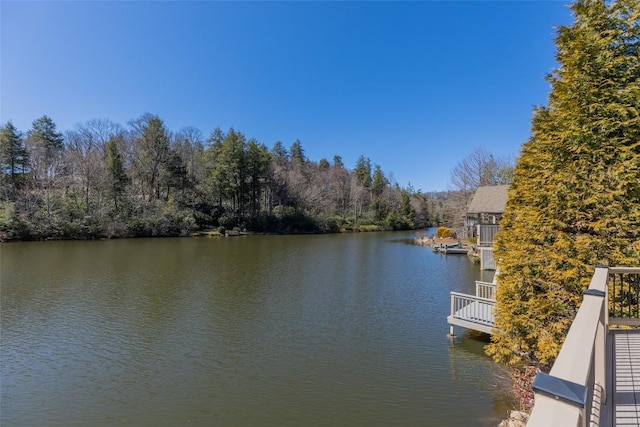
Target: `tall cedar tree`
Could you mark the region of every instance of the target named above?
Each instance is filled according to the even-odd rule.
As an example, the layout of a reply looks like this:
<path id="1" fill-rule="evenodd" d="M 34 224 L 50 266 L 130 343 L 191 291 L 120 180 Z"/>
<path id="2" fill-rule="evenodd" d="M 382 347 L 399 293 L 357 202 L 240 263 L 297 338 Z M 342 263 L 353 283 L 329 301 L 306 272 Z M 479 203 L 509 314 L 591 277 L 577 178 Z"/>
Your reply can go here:
<path id="1" fill-rule="evenodd" d="M 553 363 L 596 265 L 640 265 L 640 3 L 636 0 L 579 0 L 571 6 L 575 19 L 573 26 L 560 28 L 556 39 L 558 68 L 547 78 L 552 86 L 548 105 L 535 109 L 531 138 L 523 147 L 516 169 L 500 233 L 496 238 L 495 251 L 500 273 L 496 308 L 498 333 L 493 336 L 493 342 L 488 349 L 495 359 L 512 363 L 536 363 L 544 370 Z"/>

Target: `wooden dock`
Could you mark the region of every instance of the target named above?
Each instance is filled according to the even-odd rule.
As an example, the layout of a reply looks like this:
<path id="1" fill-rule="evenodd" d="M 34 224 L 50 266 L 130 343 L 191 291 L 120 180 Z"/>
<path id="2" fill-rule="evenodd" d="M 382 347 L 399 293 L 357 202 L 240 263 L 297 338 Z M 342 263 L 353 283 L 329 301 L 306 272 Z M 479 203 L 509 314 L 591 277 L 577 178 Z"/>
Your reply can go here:
<path id="1" fill-rule="evenodd" d="M 469 254 L 470 248 L 457 248 L 459 247 L 451 248 L 445 247 L 444 249 L 440 251 L 441 253 L 448 254 L 454 254 L 465 255 Z"/>
<path id="2" fill-rule="evenodd" d="M 433 252 L 445 254 L 456 254 L 467 255 L 472 248 L 462 246 L 456 243 L 457 244 L 444 244 L 436 245 L 432 246 Z"/>
<path id="3" fill-rule="evenodd" d="M 476 295 L 472 295 L 455 292 L 451 292 L 451 310 L 447 320 L 450 326 L 450 335 L 454 336 L 454 326 L 462 327 L 468 329 L 477 331 L 488 334 L 492 334 L 495 327 L 494 311 L 495 301 L 495 294 L 496 284 L 486 282 L 476 281 Z"/>

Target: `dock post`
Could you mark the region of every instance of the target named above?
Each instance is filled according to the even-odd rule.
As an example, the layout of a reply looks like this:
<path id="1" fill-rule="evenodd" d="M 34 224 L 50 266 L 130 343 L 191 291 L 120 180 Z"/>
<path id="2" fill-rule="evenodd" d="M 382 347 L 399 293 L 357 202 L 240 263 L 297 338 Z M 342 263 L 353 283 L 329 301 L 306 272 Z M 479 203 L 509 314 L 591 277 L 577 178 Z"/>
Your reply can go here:
<path id="1" fill-rule="evenodd" d="M 454 330 L 454 325 L 450 324 L 450 327 L 448 336 L 452 338 L 455 337 Z"/>

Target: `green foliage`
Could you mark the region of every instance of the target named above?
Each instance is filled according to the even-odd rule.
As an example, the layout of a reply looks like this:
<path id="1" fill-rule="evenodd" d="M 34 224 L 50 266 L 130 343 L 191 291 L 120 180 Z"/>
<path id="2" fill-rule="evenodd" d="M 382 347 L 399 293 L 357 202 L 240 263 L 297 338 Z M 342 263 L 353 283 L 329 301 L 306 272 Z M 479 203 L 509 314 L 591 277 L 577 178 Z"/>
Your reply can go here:
<path id="1" fill-rule="evenodd" d="M 403 215 L 394 209 L 389 212 L 386 217 L 385 221 L 386 229 L 391 230 L 407 230 L 413 228 L 413 223 L 411 219 L 405 215 Z"/>
<path id="2" fill-rule="evenodd" d="M 341 231 L 344 224 L 342 217 L 338 216 L 330 216 L 323 221 L 323 225 L 322 230 L 329 233 L 337 233 Z"/>
<path id="3" fill-rule="evenodd" d="M 323 171 L 327 171 L 330 170 L 331 165 L 330 165 L 329 161 L 325 158 L 323 158 L 318 162 L 318 166 L 319 170 Z"/>
<path id="4" fill-rule="evenodd" d="M 107 171 L 106 184 L 106 192 L 113 202 L 115 211 L 118 211 L 118 204 L 121 200 L 123 196 L 129 181 L 124 168 L 124 160 L 117 146 L 117 142 L 115 138 L 111 138 L 106 145 L 107 156 L 105 166 Z"/>
<path id="5" fill-rule="evenodd" d="M 139 211 L 133 216 L 129 220 L 126 225 L 127 234 L 134 237 L 180 236 L 187 236 L 198 227 L 191 212 L 186 210 L 181 210 L 163 206 L 162 202 L 154 202 L 138 206 Z"/>
<path id="6" fill-rule="evenodd" d="M 141 123 L 141 127 L 139 131 L 139 135 L 135 140 L 135 148 L 138 154 L 135 159 L 133 170 L 139 182 L 140 186 L 141 195 L 149 200 L 153 198 L 160 199 L 161 195 L 161 185 L 160 178 L 165 169 L 169 153 L 169 137 L 163 121 L 158 116 L 146 115 L 140 119 Z"/>
<path id="7" fill-rule="evenodd" d="M 306 158 L 300 141 L 295 141 L 289 151 L 278 141 L 270 152 L 265 146 L 233 129 L 225 133 L 218 128 L 212 132 L 205 146 L 197 129 L 185 128 L 176 133 L 169 131 L 158 116 L 146 114 L 128 123 L 127 129 L 102 121 L 91 121 L 67 133 L 67 144 L 50 118 L 45 116 L 35 121 L 26 141 L 10 122 L 1 129 L 0 162 L 1 181 L 0 200 L 13 202 L 4 206 L 0 226 L 0 239 L 46 239 L 184 235 L 197 228 L 208 229 L 220 226 L 230 229 L 240 227 L 253 231 L 296 233 L 395 229 L 408 229 L 429 224 L 427 196 L 389 183 L 379 165 L 375 165 L 373 174 L 370 160 L 361 155 L 352 171 L 346 168 L 340 156 L 333 156 L 333 165 L 326 159 L 316 162 Z"/>
<path id="8" fill-rule="evenodd" d="M 378 198 L 382 197 L 384 191 L 387 187 L 389 183 L 382 170 L 380 166 L 376 164 L 374 167 L 374 169 L 371 187 L 372 195 L 374 197 L 378 197 Z"/>
<path id="9" fill-rule="evenodd" d="M 8 202 L 0 201 L 0 241 L 10 240 L 27 239 L 30 237 L 30 232 L 28 223 L 19 216 L 16 210 L 14 202 Z"/>
<path id="10" fill-rule="evenodd" d="M 9 120 L 6 125 L 0 128 L 0 197 L 12 200 L 15 200 L 18 188 L 23 184 L 29 161 L 27 151 L 21 134 Z"/>
<path id="11" fill-rule="evenodd" d="M 369 159 L 361 155 L 358 159 L 355 167 L 353 172 L 357 183 L 361 186 L 367 188 L 371 187 L 372 183 L 371 170 L 371 163 Z"/>
<path id="12" fill-rule="evenodd" d="M 42 143 L 49 156 L 53 152 L 62 150 L 63 148 L 64 139 L 61 133 L 57 132 L 55 124 L 51 118 L 46 115 L 36 120 L 32 123 L 32 128 L 28 133 L 28 137 L 33 140 Z"/>
<path id="13" fill-rule="evenodd" d="M 383 231 L 386 229 L 385 228 L 379 225 L 369 224 L 367 225 L 359 225 L 358 227 L 358 231 L 361 232 L 368 232 Z"/>
<path id="14" fill-rule="evenodd" d="M 552 88 L 548 106 L 537 108 L 534 115 L 531 139 L 524 145 L 515 172 L 504 217 L 495 244 L 495 254 L 500 272 L 496 312 L 498 332 L 488 350 L 495 359 L 515 364 L 524 362 L 550 366 L 555 358 L 597 263 L 612 265 L 639 265 L 640 259 L 637 242 L 640 237 L 640 63 L 637 42 L 640 38 L 640 4 L 635 0 L 602 1 L 579 0 L 571 6 L 576 19 L 572 27 L 560 27 L 556 41 L 559 66 L 548 78 Z"/>
<path id="15" fill-rule="evenodd" d="M 230 230 L 234 228 L 237 224 L 236 218 L 232 215 L 228 213 L 223 213 L 218 220 L 219 225 L 225 228 Z"/>
<path id="16" fill-rule="evenodd" d="M 416 212 L 411 203 L 411 193 L 405 189 L 400 192 L 401 198 L 401 205 L 400 210 L 403 220 L 407 224 L 408 228 L 413 228 L 415 215 Z"/>
<path id="17" fill-rule="evenodd" d="M 298 162 L 302 164 L 306 163 L 307 161 L 306 157 L 305 157 L 301 142 L 297 139 L 292 145 L 289 151 L 290 153 L 291 158 L 294 162 Z"/>
<path id="18" fill-rule="evenodd" d="M 277 220 L 275 216 L 267 212 L 260 212 L 255 215 L 251 216 L 248 220 L 247 229 L 257 232 L 267 232 L 272 231 L 277 229 Z"/>
<path id="19" fill-rule="evenodd" d="M 315 220 L 303 212 L 301 212 L 290 206 L 286 206 L 278 205 L 273 210 L 273 214 L 277 222 L 277 229 L 283 231 L 290 233 L 295 232 L 295 233 L 310 232 L 317 230 L 317 226 Z"/>

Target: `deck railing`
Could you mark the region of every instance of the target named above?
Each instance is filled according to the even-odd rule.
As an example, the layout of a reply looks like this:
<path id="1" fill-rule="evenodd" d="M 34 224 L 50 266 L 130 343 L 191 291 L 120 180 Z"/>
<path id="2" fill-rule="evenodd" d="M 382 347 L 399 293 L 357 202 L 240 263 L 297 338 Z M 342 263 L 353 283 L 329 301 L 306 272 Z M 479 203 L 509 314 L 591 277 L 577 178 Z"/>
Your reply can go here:
<path id="1" fill-rule="evenodd" d="M 478 241 L 477 242 L 478 246 L 490 247 L 493 243 L 496 232 L 497 233 L 499 226 L 495 224 L 477 224 Z"/>
<path id="2" fill-rule="evenodd" d="M 494 326 L 493 315 L 493 311 L 495 304 L 495 300 L 456 292 L 451 292 L 451 317 L 469 321 L 487 326 Z"/>
<path id="3" fill-rule="evenodd" d="M 640 268 L 611 267 L 609 271 L 609 311 L 610 323 L 621 325 L 640 325 Z"/>
<path id="4" fill-rule="evenodd" d="M 476 281 L 476 291 L 475 295 L 482 298 L 496 300 L 496 284 L 490 282 Z"/>
<path id="5" fill-rule="evenodd" d="M 601 405 L 606 404 L 606 344 L 609 325 L 632 324 L 639 325 L 637 299 L 640 274 L 640 268 L 613 267 L 597 266 L 589 287 L 584 293 L 583 301 L 568 332 L 560 352 L 549 374 L 539 373 L 534 381 L 535 404 L 528 422 L 527 427 L 550 426 L 600 426 Z"/>

